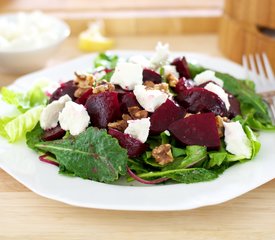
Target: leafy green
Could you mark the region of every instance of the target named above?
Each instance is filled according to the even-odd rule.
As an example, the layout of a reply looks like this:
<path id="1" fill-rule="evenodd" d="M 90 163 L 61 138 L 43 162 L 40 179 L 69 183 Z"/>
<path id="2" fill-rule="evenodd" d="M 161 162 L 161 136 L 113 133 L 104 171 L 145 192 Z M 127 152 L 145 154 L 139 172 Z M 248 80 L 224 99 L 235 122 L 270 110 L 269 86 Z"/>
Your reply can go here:
<path id="1" fill-rule="evenodd" d="M 68 138 L 54 141 L 42 142 L 35 144 L 35 147 L 40 150 L 45 152 L 49 152 L 55 155 L 56 159 L 60 165 L 70 172 L 77 176 L 87 179 L 103 182 L 112 182 L 118 179 L 119 174 L 124 175 L 126 174 L 126 167 L 128 159 L 127 155 L 127 151 L 119 146 L 118 141 L 107 134 L 106 130 L 101 130 L 91 127 L 84 132 L 75 137 L 72 136 Z"/>
<path id="2" fill-rule="evenodd" d="M 165 171 L 167 170 L 178 169 L 187 168 L 205 160 L 206 160 L 207 156 L 207 148 L 203 146 L 199 146 L 193 145 L 195 146 L 187 146 L 186 149 L 186 157 L 181 157 L 177 159 L 173 162 L 169 164 L 161 170 Z"/>
<path id="3" fill-rule="evenodd" d="M 42 142 L 42 136 L 44 132 L 44 131 L 41 127 L 39 123 L 31 130 L 32 131 L 27 132 L 26 137 L 26 142 L 29 148 L 34 149 L 32 150 L 38 151 L 38 149 L 34 146 L 37 144 L 41 142 Z"/>
<path id="4" fill-rule="evenodd" d="M 45 105 L 47 102 L 47 97 L 39 85 L 36 85 L 26 93 L 24 93 L 16 92 L 5 87 L 4 86 L 1 90 L 2 100 L 3 100 L 9 104 L 14 105 L 20 112 L 24 113 L 30 109 L 36 106 Z"/>
<path id="5" fill-rule="evenodd" d="M 43 106 L 37 106 L 20 115 L 16 117 L 10 121 L 5 123 L 1 128 L 4 126 L 5 134 L 6 135 L 1 135 L 7 138 L 10 142 L 14 142 L 24 137 L 28 131 L 30 131 L 35 127 L 38 122 L 40 118 L 40 115 L 43 109 Z"/>
<path id="6" fill-rule="evenodd" d="M 1 90 L 2 99 L 9 104 L 14 105 L 18 109 L 21 114 L 13 117 L 5 116 L 0 119 L 0 136 L 7 138 L 10 142 L 14 142 L 19 139 L 23 138 L 27 132 L 32 130 L 35 126 L 39 120 L 43 107 L 47 102 L 47 97 L 42 90 L 41 85 L 37 84 L 31 89 L 26 93 L 16 92 L 5 87 L 4 86 Z"/>
<path id="7" fill-rule="evenodd" d="M 181 183 L 186 183 L 186 184 L 199 182 L 208 181 L 212 180 L 218 177 L 218 173 L 215 171 L 209 170 L 202 168 L 191 168 L 187 169 L 179 169 L 163 171 L 153 172 L 144 173 L 137 175 L 141 178 L 146 179 L 150 179 L 164 177 L 169 178 Z"/>
<path id="8" fill-rule="evenodd" d="M 208 168 L 211 168 L 215 166 L 221 166 L 224 161 L 226 161 L 227 157 L 227 152 L 225 151 L 219 152 L 221 151 L 216 151 L 218 152 L 211 152 L 209 153 L 209 157 Z"/>
<path id="9" fill-rule="evenodd" d="M 261 145 L 261 144 L 257 139 L 254 133 L 249 126 L 244 126 L 244 130 L 247 136 L 250 141 L 252 149 L 252 153 L 251 158 L 252 159 L 256 156 L 260 149 Z"/>
<path id="10" fill-rule="evenodd" d="M 110 69 L 114 69 L 116 66 L 119 59 L 117 55 L 112 55 L 104 53 L 101 53 L 97 55 L 97 56 L 94 60 L 94 67 L 102 67 Z"/>

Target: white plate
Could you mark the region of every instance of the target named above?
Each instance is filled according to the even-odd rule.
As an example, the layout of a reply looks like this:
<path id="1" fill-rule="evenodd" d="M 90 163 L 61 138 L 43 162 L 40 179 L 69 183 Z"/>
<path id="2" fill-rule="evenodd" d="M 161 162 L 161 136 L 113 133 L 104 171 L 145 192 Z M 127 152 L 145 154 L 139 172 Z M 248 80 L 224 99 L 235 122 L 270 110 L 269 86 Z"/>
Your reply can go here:
<path id="1" fill-rule="evenodd" d="M 124 210 L 145 210 L 150 211 L 183 210 L 221 203 L 241 195 L 275 178 L 275 164 L 273 150 L 275 137 L 275 133 L 261 133 L 260 140 L 262 144 L 262 148 L 255 159 L 246 163 L 235 165 L 224 172 L 218 179 L 208 182 L 192 184 L 179 184 L 147 186 L 139 184 L 128 186 L 122 181 L 113 185 L 59 175 L 57 167 L 39 161 L 36 153 L 26 147 L 25 142 L 19 142 L 15 144 L 9 144 L 4 139 L 0 139 L 0 167 L 31 190 L 42 196 L 77 206 L 93 208 Z M 87 55 L 59 66 L 27 75 L 19 79 L 13 84 L 13 88 L 22 90 L 30 88 L 38 78 L 45 76 L 57 81 L 60 80 L 68 80 L 73 77 L 74 70 L 86 70 L 91 67 L 92 60 L 95 55 Z M 229 73 L 237 77 L 243 77 L 243 71 L 241 67 L 225 59 L 211 57 L 199 54 L 187 53 L 174 53 L 175 57 L 185 55 L 187 59 L 196 61 L 202 65 L 217 70 Z M 125 57 L 138 53 L 133 51 L 120 51 L 116 53 Z M 149 52 L 137 52 L 141 54 L 149 55 Z"/>

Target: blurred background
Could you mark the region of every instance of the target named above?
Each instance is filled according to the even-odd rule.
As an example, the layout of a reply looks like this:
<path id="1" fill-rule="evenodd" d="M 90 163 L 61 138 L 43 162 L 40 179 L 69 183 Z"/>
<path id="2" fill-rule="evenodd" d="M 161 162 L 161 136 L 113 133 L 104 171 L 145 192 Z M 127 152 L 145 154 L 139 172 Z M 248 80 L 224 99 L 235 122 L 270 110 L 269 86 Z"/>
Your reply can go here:
<path id="1" fill-rule="evenodd" d="M 101 31 L 104 36 L 110 37 L 114 43 L 106 48 L 127 49 L 152 49 L 157 41 L 169 42 L 172 50 L 193 51 L 207 53 L 213 55 L 222 55 L 234 61 L 241 63 L 242 55 L 247 54 L 266 52 L 275 69 L 275 42 L 274 38 L 275 20 L 275 0 L 161 0 L 141 0 L 137 1 L 131 0 L 61 0 L 38 0 L 34 1 L 28 0 L 0 0 L 0 13 L 40 10 L 47 14 L 59 17 L 67 22 L 71 28 L 71 36 L 65 44 L 71 45 L 70 58 L 80 55 L 77 46 L 79 34 L 85 30 L 92 21 L 101 20 Z M 58 55 L 58 61 L 68 58 L 67 48 L 63 47 L 64 54 Z M 98 50 L 91 47 L 91 51 Z"/>

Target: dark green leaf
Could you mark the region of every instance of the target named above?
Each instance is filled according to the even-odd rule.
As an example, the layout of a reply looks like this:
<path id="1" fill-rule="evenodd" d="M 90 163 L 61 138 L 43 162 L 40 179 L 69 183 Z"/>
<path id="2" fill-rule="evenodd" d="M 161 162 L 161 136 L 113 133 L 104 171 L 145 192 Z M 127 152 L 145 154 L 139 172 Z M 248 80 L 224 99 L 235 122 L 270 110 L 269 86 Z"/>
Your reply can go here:
<path id="1" fill-rule="evenodd" d="M 43 151 L 53 153 L 60 165 L 64 166 L 66 170 L 73 173 L 77 176 L 87 179 L 103 182 L 112 182 L 118 179 L 119 175 L 124 175 L 126 172 L 126 167 L 128 159 L 126 150 L 120 147 L 117 140 L 107 134 L 106 130 L 101 130 L 91 127 L 84 132 L 75 137 L 66 138 L 66 139 L 37 143 L 35 147 Z"/>

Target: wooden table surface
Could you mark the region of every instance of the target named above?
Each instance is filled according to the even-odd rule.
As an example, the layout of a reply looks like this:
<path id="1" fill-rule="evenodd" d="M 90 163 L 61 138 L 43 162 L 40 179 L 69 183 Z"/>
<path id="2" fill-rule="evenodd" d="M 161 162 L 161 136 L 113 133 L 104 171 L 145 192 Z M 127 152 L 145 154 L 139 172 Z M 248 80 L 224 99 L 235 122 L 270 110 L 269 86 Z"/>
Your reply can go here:
<path id="1" fill-rule="evenodd" d="M 153 239 L 164 240 L 177 239 L 202 240 L 209 239 L 213 240 L 218 239 L 230 240 L 239 239 L 253 240 L 258 239 L 270 240 L 275 239 L 275 180 L 268 183 L 242 196 L 222 204 L 186 211 L 162 212 L 143 212 L 117 211 L 77 208 L 39 196 L 31 192 L 3 171 L 0 169 L 0 239 L 94 239 L 120 239 Z M 189 36 L 165 36 L 143 37 L 121 37 L 116 39 L 118 49 L 141 49 L 148 50 L 152 49 L 157 41 L 169 42 L 172 50 L 195 51 L 219 56 L 220 54 L 217 48 L 217 37 L 213 35 L 193 35 Z M 48 64 L 50 66 L 81 55 L 82 53 L 76 49 L 76 38 L 69 38 Z M 11 83 L 19 76 L 0 73 L 0 85 L 3 86 Z"/>

